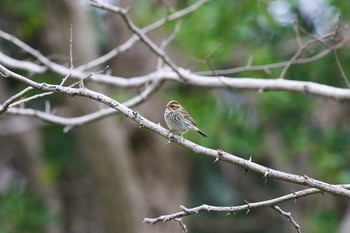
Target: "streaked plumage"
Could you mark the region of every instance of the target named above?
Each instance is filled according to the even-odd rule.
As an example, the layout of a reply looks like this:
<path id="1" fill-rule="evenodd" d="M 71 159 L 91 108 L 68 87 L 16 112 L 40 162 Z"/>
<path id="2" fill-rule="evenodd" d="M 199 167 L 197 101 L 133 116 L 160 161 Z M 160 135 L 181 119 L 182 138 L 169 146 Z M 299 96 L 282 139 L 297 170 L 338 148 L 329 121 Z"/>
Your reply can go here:
<path id="1" fill-rule="evenodd" d="M 207 138 L 207 135 L 202 131 L 198 128 L 195 122 L 188 113 L 185 108 L 184 108 L 175 100 L 171 100 L 166 106 L 164 117 L 166 123 L 170 130 L 180 133 L 182 138 L 184 134 L 190 130 L 194 130 L 202 136 Z"/>

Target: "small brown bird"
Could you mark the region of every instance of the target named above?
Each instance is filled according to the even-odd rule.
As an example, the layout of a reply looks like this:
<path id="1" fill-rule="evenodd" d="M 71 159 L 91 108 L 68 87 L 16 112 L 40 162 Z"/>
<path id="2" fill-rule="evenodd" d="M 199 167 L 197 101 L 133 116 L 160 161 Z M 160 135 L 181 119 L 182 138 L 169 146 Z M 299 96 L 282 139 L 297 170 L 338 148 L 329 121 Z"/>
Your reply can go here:
<path id="1" fill-rule="evenodd" d="M 164 114 L 164 118 L 167 125 L 170 129 L 170 132 L 176 132 L 181 133 L 181 138 L 187 132 L 191 130 L 193 130 L 200 134 L 201 136 L 206 137 L 208 136 L 198 128 L 195 122 L 188 113 L 185 108 L 184 108 L 175 100 L 171 100 L 166 106 L 165 112 Z"/>

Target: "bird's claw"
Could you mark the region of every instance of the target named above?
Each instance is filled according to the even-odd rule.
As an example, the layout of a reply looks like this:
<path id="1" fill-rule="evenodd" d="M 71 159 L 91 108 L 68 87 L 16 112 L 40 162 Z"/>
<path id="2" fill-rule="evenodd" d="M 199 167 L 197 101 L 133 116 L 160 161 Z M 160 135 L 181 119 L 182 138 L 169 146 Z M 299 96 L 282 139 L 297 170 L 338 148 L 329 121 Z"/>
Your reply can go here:
<path id="1" fill-rule="evenodd" d="M 166 136 L 168 136 L 166 137 L 170 139 L 174 134 L 173 130 L 169 130 Z"/>
<path id="2" fill-rule="evenodd" d="M 178 141 L 174 135 L 175 135 L 173 130 L 169 130 L 169 132 L 167 134 L 168 141 L 167 144 L 171 143 L 171 141 L 174 141 L 178 142 Z"/>

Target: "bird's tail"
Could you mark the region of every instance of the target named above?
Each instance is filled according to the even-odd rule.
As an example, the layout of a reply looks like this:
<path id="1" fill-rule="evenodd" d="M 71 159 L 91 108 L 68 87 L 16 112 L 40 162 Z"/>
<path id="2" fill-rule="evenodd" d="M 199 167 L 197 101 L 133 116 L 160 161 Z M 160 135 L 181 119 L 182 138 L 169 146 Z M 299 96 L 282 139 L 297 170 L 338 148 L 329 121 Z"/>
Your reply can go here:
<path id="1" fill-rule="evenodd" d="M 204 137 L 208 137 L 204 132 L 198 129 L 197 132 L 199 134 Z"/>

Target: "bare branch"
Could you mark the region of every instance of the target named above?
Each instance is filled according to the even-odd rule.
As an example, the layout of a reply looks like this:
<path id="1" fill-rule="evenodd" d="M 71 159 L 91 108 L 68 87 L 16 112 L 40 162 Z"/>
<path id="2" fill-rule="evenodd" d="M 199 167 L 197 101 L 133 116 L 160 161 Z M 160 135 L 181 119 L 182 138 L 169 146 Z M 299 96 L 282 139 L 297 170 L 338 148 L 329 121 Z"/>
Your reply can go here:
<path id="1" fill-rule="evenodd" d="M 43 64 L 52 71 L 61 76 L 65 76 L 69 73 L 73 79 L 74 78 L 80 80 L 84 79 L 89 76 L 89 79 L 92 81 L 122 87 L 138 87 L 143 85 L 146 83 L 152 82 L 154 78 L 152 73 L 148 75 L 137 77 L 131 78 L 125 78 L 114 76 L 95 73 L 92 75 L 89 73 L 81 71 L 77 69 L 73 69 L 72 71 L 68 68 L 64 66 L 51 61 L 48 59 L 37 50 L 36 50 L 14 36 L 0 30 L 0 37 L 11 42 L 30 54 L 36 58 Z"/>
<path id="2" fill-rule="evenodd" d="M 350 88 L 350 83 L 344 70 L 340 60 L 338 54 L 337 50 L 332 47 L 333 52 L 336 62 L 337 65 L 343 79 L 347 87 Z M 340 29 L 342 24 L 341 23 L 341 18 L 339 14 L 339 22 L 337 26 L 333 37 L 332 38 L 333 43 L 335 40 L 335 38 L 338 33 Z"/>
<path id="3" fill-rule="evenodd" d="M 162 222 L 174 220 L 174 219 L 184 217 L 189 215 L 198 214 L 203 211 L 212 212 L 233 213 L 241 211 L 248 211 L 252 209 L 264 207 L 272 207 L 278 204 L 299 198 L 310 195 L 320 193 L 323 191 L 313 188 L 309 188 L 311 189 L 307 189 L 299 191 L 286 195 L 272 199 L 258 202 L 254 202 L 250 203 L 246 202 L 246 204 L 235 206 L 226 207 L 222 206 L 202 205 L 197 207 L 191 208 L 186 208 L 180 205 L 181 211 L 176 213 L 165 215 L 160 216 L 155 218 L 145 218 L 143 222 L 146 223 L 151 223 L 153 224 L 158 222 Z M 336 186 L 345 188 L 350 189 L 350 184 L 345 185 L 336 185 Z"/>
<path id="4" fill-rule="evenodd" d="M 177 21 L 177 22 L 173 31 L 168 38 L 164 39 L 161 44 L 160 49 L 161 47 L 161 50 L 165 51 L 165 49 L 176 37 L 176 36 L 180 29 L 181 23 L 181 21 Z M 160 61 L 158 61 L 158 65 L 157 66 L 159 70 L 163 65 L 163 60 L 161 59 L 157 59 Z"/>
<path id="5" fill-rule="evenodd" d="M 101 9 L 107 10 L 116 13 L 121 16 L 124 21 L 128 26 L 144 43 L 147 46 L 159 57 L 177 73 L 182 80 L 184 78 L 180 72 L 179 67 L 170 59 L 168 55 L 149 38 L 140 28 L 136 26 L 136 25 L 130 17 L 128 13 L 128 10 L 120 7 L 113 6 L 104 2 L 100 0 L 90 0 L 90 4 Z"/>
<path id="6" fill-rule="evenodd" d="M 332 46 L 324 42 L 322 38 L 319 38 L 313 34 L 308 32 L 308 31 L 299 25 L 300 28 L 304 33 L 318 41 L 321 44 L 325 47 L 332 51 L 337 65 L 339 71 L 344 82 L 349 89 L 350 87 L 350 83 L 344 70 L 339 58 L 336 47 L 334 45 Z M 337 35 L 340 30 L 341 26 L 341 20 L 339 15 L 339 20 L 340 20 L 331 38 L 334 44 L 334 42 Z"/>
<path id="7" fill-rule="evenodd" d="M 181 218 L 178 218 L 174 219 L 174 220 L 179 223 L 182 229 L 182 232 L 187 233 L 188 231 L 186 225 L 183 223 Z"/>
<path id="8" fill-rule="evenodd" d="M 102 119 L 106 117 L 115 114 L 120 113 L 114 109 L 110 108 L 106 108 L 92 113 L 77 117 L 68 118 L 55 115 L 47 111 L 43 112 L 38 110 L 21 108 L 14 108 L 16 105 L 38 98 L 48 95 L 53 94 L 53 92 L 45 92 L 16 102 L 10 105 L 11 108 L 7 109 L 7 114 L 19 115 L 24 116 L 32 116 L 47 122 L 64 126 L 64 132 L 67 132 L 75 127 L 80 126 Z M 138 105 L 146 100 L 159 86 L 160 82 L 153 82 L 145 88 L 143 92 L 136 96 L 130 99 L 122 104 L 128 107 L 133 107 Z"/>
<path id="9" fill-rule="evenodd" d="M 293 23 L 293 28 L 295 33 L 296 39 L 296 41 L 298 45 L 299 49 L 303 46 L 300 35 L 299 24 L 298 18 L 296 17 L 295 21 Z"/>
<path id="10" fill-rule="evenodd" d="M 22 97 L 29 92 L 35 89 L 32 87 L 28 87 L 26 88 L 20 92 L 11 97 L 7 100 L 4 103 L 1 107 L 0 112 L 0 114 L 4 113 L 8 108 L 11 104 L 12 103 L 16 100 Z"/>
<path id="11" fill-rule="evenodd" d="M 46 71 L 47 69 L 46 67 L 38 65 L 32 62 L 28 61 L 24 61 L 12 58 L 8 56 L 0 51 L 0 63 L 8 67 L 13 68 L 27 70 L 28 72 L 35 73 L 42 73 Z"/>
<path id="12" fill-rule="evenodd" d="M 34 49 L 25 43 L 14 36 L 9 34 L 5 32 L 0 30 L 0 37 L 12 42 L 14 44 L 21 48 L 25 51 L 37 58 L 42 62 L 45 64 L 46 63 L 50 62 L 49 59 L 48 59 L 38 51 Z"/>
<path id="13" fill-rule="evenodd" d="M 214 68 L 211 62 L 211 57 L 221 48 L 222 44 L 221 43 L 219 44 L 215 47 L 213 51 L 212 51 L 207 55 L 206 56 L 203 60 L 201 59 L 200 58 L 200 62 L 205 63 L 207 66 L 211 71 L 211 75 L 216 75 L 215 69 Z M 247 65 L 248 67 L 249 65 L 249 60 Z"/>
<path id="14" fill-rule="evenodd" d="M 187 76 L 183 70 L 182 74 L 185 74 L 187 78 L 187 84 L 192 85 L 204 87 L 221 87 L 233 89 L 256 90 L 260 92 L 265 91 L 283 91 L 296 92 L 326 97 L 337 100 L 350 100 L 350 92 L 348 89 L 333 87 L 325 85 L 312 82 L 304 81 L 299 81 L 279 79 L 268 79 L 246 78 L 232 78 L 212 76 L 202 76 L 193 74 L 189 74 Z M 169 72 L 164 78 L 177 80 L 176 74 L 171 75 Z"/>
<path id="15" fill-rule="evenodd" d="M 70 62 L 70 71 L 62 81 L 60 84 L 60 85 L 64 85 L 64 84 L 66 81 L 70 76 L 72 72 L 74 66 L 73 65 L 73 48 L 72 50 L 73 42 L 73 26 L 71 23 L 70 28 L 70 41 L 69 46 L 70 44 L 69 48 Z"/>
<path id="16" fill-rule="evenodd" d="M 132 47 L 132 45 L 140 39 L 136 34 L 133 34 L 128 40 L 121 45 L 115 48 L 109 52 L 102 56 L 94 60 L 80 66 L 76 69 L 82 71 L 87 70 L 100 65 L 106 62 L 114 57 L 120 53 L 121 53 L 127 50 Z M 179 19 L 191 13 L 196 10 L 204 4 L 208 2 L 208 0 L 200 0 L 188 7 L 173 13 L 149 25 L 142 29 L 143 33 L 147 34 L 148 33 L 162 26 L 168 22 L 174 21 Z"/>
<path id="17" fill-rule="evenodd" d="M 341 76 L 345 83 L 348 89 L 349 87 L 350 89 L 350 83 L 345 72 L 338 55 L 337 50 L 333 49 L 333 52 L 337 66 L 340 72 Z"/>
<path id="18" fill-rule="evenodd" d="M 290 212 L 288 212 L 288 213 L 284 211 L 279 207 L 276 205 L 272 206 L 272 208 L 278 212 L 283 216 L 287 218 L 293 225 L 296 229 L 298 233 L 301 233 L 301 230 L 299 225 L 292 217 Z"/>
<path id="19" fill-rule="evenodd" d="M 312 82 L 285 80 L 274 80 L 250 78 L 219 77 L 215 76 L 212 77 L 194 74 L 186 70 L 181 69 L 182 75 L 186 76 L 186 80 L 188 84 L 205 87 L 222 87 L 226 88 L 265 91 L 286 91 L 306 93 L 338 100 L 350 100 L 350 92 L 348 89 L 338 88 L 326 85 L 319 84 Z M 169 80 L 181 82 L 183 80 L 175 73 L 168 70 L 158 70 L 147 75 L 130 78 L 125 78 L 101 74 L 93 74 L 93 75 L 73 69 L 70 76 L 80 80 L 89 76 L 89 79 L 96 82 L 100 82 L 121 87 L 137 87 L 154 80 Z M 41 55 L 38 51 L 31 48 L 18 39 L 6 33 L 4 38 L 9 38 L 17 45 L 25 44 L 22 48 L 32 52 L 32 55 L 37 57 L 42 62 L 51 70 L 59 75 L 66 75 L 71 72 L 68 68 L 50 61 Z M 350 36 L 342 41 L 343 42 L 337 45 L 340 47 L 347 43 L 350 38 Z M 0 37 L 5 33 L 0 30 Z M 263 66 L 258 69 L 267 69 Z M 282 63 L 275 65 L 280 67 Z M 332 51 L 330 48 L 327 52 L 327 53 Z M 250 69 L 254 70 L 254 65 Z M 313 61 L 316 58 L 312 58 Z"/>
<path id="20" fill-rule="evenodd" d="M 67 94 L 69 96 L 80 96 L 92 99 L 102 103 L 120 112 L 125 116 L 133 120 L 142 128 L 147 128 L 160 135 L 167 138 L 169 131 L 158 124 L 156 124 L 142 116 L 137 112 L 125 106 L 113 99 L 103 94 L 84 88 L 75 88 L 36 82 L 13 72 L 0 65 L 0 72 L 2 76 L 16 80 L 25 83 L 33 88 L 48 92 L 63 93 Z M 254 171 L 270 178 L 274 178 L 302 185 L 319 189 L 332 194 L 346 197 L 350 197 L 350 191 L 342 187 L 329 184 L 309 177 L 305 175 L 303 176 L 296 175 L 280 171 L 269 168 L 222 151 L 221 153 L 220 160 L 224 161 L 249 170 Z M 200 153 L 212 157 L 215 159 L 219 156 L 217 150 L 212 149 L 201 146 L 178 136 L 171 136 L 178 144 L 191 150 L 196 153 Z"/>
<path id="21" fill-rule="evenodd" d="M 46 92 L 44 93 L 36 94 L 36 95 L 25 98 L 12 103 L 11 105 L 10 103 L 10 106 L 11 108 L 17 106 L 21 104 L 26 103 L 32 100 L 40 98 L 46 96 L 53 94 L 53 92 Z"/>
<path id="22" fill-rule="evenodd" d="M 287 71 L 291 66 L 292 64 L 296 62 L 296 61 L 304 51 L 305 49 L 315 42 L 316 41 L 308 41 L 306 44 L 302 45 L 289 61 L 286 64 L 280 74 L 279 79 L 284 79 L 285 75 L 286 75 Z"/>
<path id="23" fill-rule="evenodd" d="M 326 85 L 319 84 L 312 82 L 285 80 L 270 80 L 266 79 L 223 77 L 213 76 L 213 77 L 194 74 L 186 70 L 181 69 L 181 75 L 186 76 L 186 80 L 188 84 L 205 87 L 220 87 L 238 89 L 265 91 L 285 91 L 305 93 L 321 96 L 337 100 L 350 100 L 350 93 L 348 89 L 338 88 Z M 174 72 L 167 70 L 158 70 L 147 75 L 130 78 L 125 78 L 101 74 L 93 74 L 93 75 L 73 69 L 70 76 L 80 80 L 85 78 L 90 75 L 89 79 L 96 82 L 104 83 L 121 87 L 138 87 L 154 80 L 169 80 L 182 82 L 182 79 Z M 30 51 L 33 56 L 35 56 L 51 70 L 59 75 L 64 76 L 71 72 L 68 68 L 50 61 L 37 51 L 27 45 L 15 37 L 3 32 L 0 29 L 0 37 L 7 39 L 24 49 Z M 316 60 L 332 51 L 330 48 L 317 55 L 320 57 L 306 58 L 302 60 L 308 62 Z M 350 40 L 350 36 L 342 40 L 334 49 L 340 48 Z M 272 66 L 279 67 L 287 63 L 279 63 L 273 64 L 269 67 L 270 69 Z M 259 69 L 267 69 L 267 66 L 260 66 Z M 254 66 L 252 66 L 248 69 L 254 70 Z M 216 73 L 220 73 L 219 71 L 215 71 Z"/>
<path id="24" fill-rule="evenodd" d="M 282 71 L 279 78 L 282 79 L 284 78 L 287 71 L 290 67 L 291 65 L 295 63 L 300 56 L 305 50 L 307 48 L 316 42 L 322 43 L 320 44 L 324 45 L 328 48 L 330 47 L 322 41 L 333 37 L 334 33 L 337 31 L 330 33 L 321 38 L 317 38 L 316 36 L 313 36 L 314 39 L 309 41 L 301 46 L 300 46 L 298 50 L 288 62 L 287 62 Z M 300 28 L 305 32 L 306 30 L 301 27 Z M 332 50 L 334 49 L 332 48 L 331 48 Z M 297 26 L 299 26 L 298 24 Z"/>
<path id="25" fill-rule="evenodd" d="M 229 69 L 215 70 L 215 74 L 218 75 L 225 75 L 238 73 L 248 71 L 264 71 L 268 70 L 281 68 L 285 66 L 290 61 L 284 61 L 284 62 L 262 65 L 237 67 Z M 324 57 L 329 54 L 333 51 L 333 50 L 329 48 L 322 51 L 317 54 L 310 57 L 304 58 L 300 58 L 294 61 L 293 65 L 296 64 L 304 64 L 313 62 L 318 60 Z M 338 49 L 342 47 L 350 41 L 350 36 L 343 38 L 340 42 L 333 46 L 334 49 Z M 195 73 L 203 75 L 212 75 L 212 71 L 200 71 Z"/>

